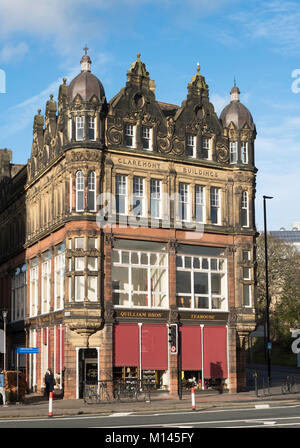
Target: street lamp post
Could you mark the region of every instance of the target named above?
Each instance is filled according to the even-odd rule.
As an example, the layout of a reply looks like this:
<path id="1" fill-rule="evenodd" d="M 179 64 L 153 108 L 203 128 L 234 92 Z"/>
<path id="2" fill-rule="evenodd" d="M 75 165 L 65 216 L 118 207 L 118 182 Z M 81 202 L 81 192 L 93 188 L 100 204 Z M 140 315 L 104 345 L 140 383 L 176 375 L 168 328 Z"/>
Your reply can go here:
<path id="1" fill-rule="evenodd" d="M 270 336 L 270 332 L 269 311 L 270 303 L 269 292 L 268 269 L 268 258 L 267 235 L 267 231 L 266 208 L 266 199 L 273 199 L 273 197 L 267 196 L 263 196 L 264 221 L 264 230 L 265 252 L 265 268 L 266 290 L 266 315 L 267 337 L 267 347 L 265 347 L 267 354 L 268 377 L 268 381 L 269 387 L 271 384 L 271 357 Z"/>
<path id="2" fill-rule="evenodd" d="M 2 309 L 2 314 L 4 325 L 4 360 L 3 365 L 4 363 L 3 370 L 6 370 L 6 322 L 8 311 L 4 309 L 3 311 Z"/>

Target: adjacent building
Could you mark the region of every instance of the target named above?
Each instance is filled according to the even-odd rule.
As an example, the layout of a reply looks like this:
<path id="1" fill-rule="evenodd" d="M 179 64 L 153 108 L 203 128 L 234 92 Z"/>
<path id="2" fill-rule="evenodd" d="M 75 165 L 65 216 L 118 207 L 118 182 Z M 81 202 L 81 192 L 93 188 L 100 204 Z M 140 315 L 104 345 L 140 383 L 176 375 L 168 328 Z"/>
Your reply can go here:
<path id="1" fill-rule="evenodd" d="M 40 391 L 44 386 L 43 379 L 46 368 L 51 367 L 57 376 L 57 388 L 64 388 L 64 398 L 81 398 L 86 382 L 132 377 L 150 380 L 155 388 L 169 390 L 171 396 L 178 395 L 178 381 L 195 380 L 199 388 L 205 388 L 205 380 L 222 378 L 231 393 L 245 388 L 245 342 L 255 327 L 255 217 L 254 208 L 256 171 L 254 157 L 255 126 L 250 112 L 240 101 L 240 91 L 235 84 L 231 91 L 231 100 L 218 117 L 209 99 L 209 89 L 199 67 L 187 87 L 187 96 L 180 106 L 159 102 L 155 95 L 155 85 L 139 55 L 129 69 L 124 87 L 108 102 L 101 81 L 91 73 L 91 60 L 86 51 L 81 61 L 81 72 L 68 84 L 65 78 L 59 88 L 57 102 L 51 94 L 43 115 L 40 110 L 34 117 L 32 151 L 26 166 L 12 165 L 10 150 L 0 150 L 0 303 L 9 309 L 8 336 L 8 363 L 11 368 L 16 366 L 16 347 L 38 347 L 40 353 L 29 355 L 21 362 L 26 366 L 29 389 Z M 180 356 L 171 350 L 168 339 L 168 329 L 171 324 L 177 324 L 181 343 Z"/>

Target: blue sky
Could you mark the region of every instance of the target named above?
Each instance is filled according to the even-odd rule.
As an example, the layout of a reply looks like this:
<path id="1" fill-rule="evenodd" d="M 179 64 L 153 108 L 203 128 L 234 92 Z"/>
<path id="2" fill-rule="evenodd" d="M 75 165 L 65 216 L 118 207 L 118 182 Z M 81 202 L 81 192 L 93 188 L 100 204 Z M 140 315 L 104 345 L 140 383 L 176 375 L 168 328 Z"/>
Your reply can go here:
<path id="1" fill-rule="evenodd" d="M 179 105 L 186 97 L 188 83 L 195 73 L 198 61 L 210 89 L 210 98 L 218 114 L 230 100 L 229 94 L 235 77 L 241 92 L 241 101 L 251 110 L 257 129 L 256 149 L 257 183 L 256 220 L 259 231 L 263 228 L 263 195 L 275 196 L 273 200 L 268 202 L 268 229 L 291 228 L 292 222 L 300 220 L 300 92 L 300 10 L 298 1 L 182 0 L 0 0 L 0 68 L 6 75 L 6 93 L 0 93 L 0 147 L 13 149 L 13 163 L 26 163 L 31 153 L 33 116 L 39 108 L 43 110 L 51 92 L 57 99 L 58 87 L 63 77 L 67 77 L 69 82 L 80 70 L 79 62 L 83 53 L 82 49 L 87 42 L 92 63 L 92 71 L 102 80 L 108 100 L 125 85 L 127 71 L 139 51 L 156 86 L 156 99 Z"/>

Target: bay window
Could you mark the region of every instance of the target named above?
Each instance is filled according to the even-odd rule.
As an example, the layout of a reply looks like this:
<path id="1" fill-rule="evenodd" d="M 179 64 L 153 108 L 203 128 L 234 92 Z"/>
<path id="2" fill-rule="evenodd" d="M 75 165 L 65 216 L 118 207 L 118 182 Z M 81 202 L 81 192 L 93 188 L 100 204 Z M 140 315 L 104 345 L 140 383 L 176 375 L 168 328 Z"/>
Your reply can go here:
<path id="1" fill-rule="evenodd" d="M 92 171 L 88 175 L 88 210 L 91 211 L 96 211 L 96 173 Z"/>
<path id="2" fill-rule="evenodd" d="M 82 171 L 78 171 L 76 174 L 76 211 L 83 211 L 84 209 L 84 176 Z"/>
<path id="3" fill-rule="evenodd" d="M 168 256 L 164 253 L 142 252 L 138 251 L 118 250 L 114 250 L 112 259 L 113 263 L 112 272 L 113 298 L 114 306 L 164 308 L 168 307 Z"/>
<path id="4" fill-rule="evenodd" d="M 227 311 L 227 283 L 226 260 L 221 258 L 199 257 L 183 255 L 177 255 L 176 260 L 176 272 L 177 306 L 181 308 L 216 310 Z"/>

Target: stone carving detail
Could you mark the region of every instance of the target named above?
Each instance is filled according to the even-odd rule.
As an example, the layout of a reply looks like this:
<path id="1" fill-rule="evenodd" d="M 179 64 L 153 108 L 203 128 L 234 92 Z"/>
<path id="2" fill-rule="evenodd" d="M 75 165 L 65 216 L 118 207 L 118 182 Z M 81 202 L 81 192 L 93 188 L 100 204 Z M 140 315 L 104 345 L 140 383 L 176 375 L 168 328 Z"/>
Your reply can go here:
<path id="1" fill-rule="evenodd" d="M 116 118 L 116 122 L 111 126 L 108 128 L 107 133 L 107 138 L 109 143 L 117 145 L 121 145 L 123 140 L 123 126 L 122 121 L 120 118 Z"/>
<path id="2" fill-rule="evenodd" d="M 224 144 L 221 143 L 216 145 L 216 158 L 218 162 L 223 163 L 229 163 L 229 154 L 228 147 Z"/>

